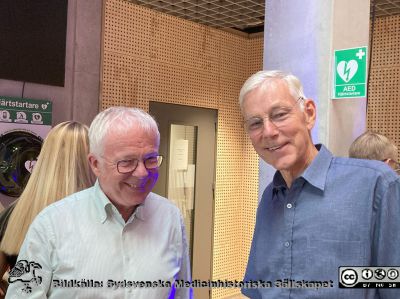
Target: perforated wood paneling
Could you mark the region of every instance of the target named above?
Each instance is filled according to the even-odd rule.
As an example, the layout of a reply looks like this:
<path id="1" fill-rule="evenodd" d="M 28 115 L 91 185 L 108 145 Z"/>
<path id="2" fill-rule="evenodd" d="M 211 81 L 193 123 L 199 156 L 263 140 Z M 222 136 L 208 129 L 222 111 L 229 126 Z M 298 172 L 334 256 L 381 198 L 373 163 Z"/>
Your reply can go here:
<path id="1" fill-rule="evenodd" d="M 212 279 L 242 280 L 244 272 L 253 231 L 257 201 L 258 175 L 258 159 L 242 128 L 242 119 L 238 105 L 238 94 L 242 84 L 250 74 L 262 68 L 262 38 L 250 39 L 156 12 L 146 8 L 121 0 L 107 0 L 105 7 L 101 108 L 105 108 L 116 105 L 133 106 L 148 110 L 149 101 L 155 101 L 218 109 L 217 157 L 216 162 L 216 196 L 214 214 L 213 260 Z M 222 298 L 240 293 L 239 289 L 220 289 L 212 289 L 212 298 Z"/>
<path id="2" fill-rule="evenodd" d="M 241 126 L 241 116 L 238 109 L 237 98 L 240 88 L 244 81 L 247 74 L 245 50 L 247 40 L 241 37 L 235 36 L 224 32 L 220 32 L 221 48 L 219 66 L 221 71 L 220 82 L 220 103 L 218 113 L 218 135 L 217 158 L 217 199 L 215 203 L 214 242 L 213 270 L 212 275 L 213 279 L 241 280 L 243 271 L 242 262 L 245 258 L 242 252 L 241 240 L 243 235 L 242 224 L 242 218 L 243 188 L 242 181 L 244 165 L 243 156 L 243 142 L 244 136 Z M 212 298 L 221 298 L 232 295 L 237 294 L 240 290 L 230 289 L 212 289 Z M 241 220 L 236 222 L 238 216 Z"/>
<path id="3" fill-rule="evenodd" d="M 257 188 L 254 188 L 254 178 L 258 178 L 258 155 L 256 153 L 247 135 L 244 135 L 244 163 L 249 166 L 246 173 L 243 177 L 243 194 L 249 198 L 258 198 L 258 179 L 257 180 Z M 243 203 L 243 229 L 244 233 L 242 242 L 243 250 L 243 254 L 246 258 L 242 267 L 245 269 L 252 239 L 255 221 L 255 211 L 256 211 L 258 202 L 255 200 L 250 200 L 246 199 Z M 263 61 L 263 38 L 258 38 L 256 39 L 250 39 L 248 43 L 248 65 L 249 73 L 252 74 L 262 69 Z"/>
<path id="4" fill-rule="evenodd" d="M 400 147 L 400 15 L 394 16 L 377 18 L 375 21 L 372 50 L 372 56 L 371 75 L 369 87 L 367 123 L 368 129 L 376 131 L 387 136 L 395 142 L 398 147 Z"/>

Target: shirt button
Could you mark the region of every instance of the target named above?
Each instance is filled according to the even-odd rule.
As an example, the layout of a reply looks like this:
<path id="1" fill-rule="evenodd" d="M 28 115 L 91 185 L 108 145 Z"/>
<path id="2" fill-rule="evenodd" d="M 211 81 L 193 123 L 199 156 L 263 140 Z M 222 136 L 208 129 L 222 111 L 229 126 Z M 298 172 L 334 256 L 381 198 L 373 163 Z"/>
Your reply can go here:
<path id="1" fill-rule="evenodd" d="M 287 206 L 288 209 L 292 208 L 292 204 L 290 203 L 288 203 Z"/>
<path id="2" fill-rule="evenodd" d="M 290 246 L 290 242 L 286 241 L 284 244 L 285 247 L 289 247 Z"/>

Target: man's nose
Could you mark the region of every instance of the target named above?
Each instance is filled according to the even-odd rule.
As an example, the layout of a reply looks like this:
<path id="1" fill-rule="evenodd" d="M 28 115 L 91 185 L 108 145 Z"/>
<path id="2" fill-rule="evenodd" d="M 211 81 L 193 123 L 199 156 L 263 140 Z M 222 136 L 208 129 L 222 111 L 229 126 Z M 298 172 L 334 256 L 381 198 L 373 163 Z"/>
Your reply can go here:
<path id="1" fill-rule="evenodd" d="M 265 117 L 263 121 L 262 135 L 265 137 L 270 137 L 278 135 L 279 131 L 277 126 L 267 117 Z"/>
<path id="2" fill-rule="evenodd" d="M 132 176 L 139 177 L 139 178 L 148 176 L 148 171 L 143 161 L 139 161 L 137 166 L 135 170 L 132 172 Z"/>

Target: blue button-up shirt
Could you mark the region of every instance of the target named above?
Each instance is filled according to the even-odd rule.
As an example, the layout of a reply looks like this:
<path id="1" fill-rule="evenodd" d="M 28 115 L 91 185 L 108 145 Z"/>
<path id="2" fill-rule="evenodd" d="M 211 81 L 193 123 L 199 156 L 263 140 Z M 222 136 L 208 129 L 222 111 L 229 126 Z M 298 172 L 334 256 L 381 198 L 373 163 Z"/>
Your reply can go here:
<path id="1" fill-rule="evenodd" d="M 242 293 L 251 298 L 285 298 L 306 299 L 317 298 L 321 299 L 358 298 L 400 298 L 400 289 L 338 289 L 338 266 L 400 266 L 400 178 L 383 162 L 335 157 L 323 146 L 317 146 L 319 153 L 302 175 L 294 180 L 292 186 L 288 189 L 281 173 L 277 171 L 272 182 L 265 190 L 258 208 L 254 235 L 244 281 L 255 281 L 260 280 L 272 282 L 270 288 L 243 288 Z M 312 288 L 296 287 L 290 288 L 276 287 L 274 283 L 286 280 L 303 282 L 316 281 L 327 282 L 327 286 L 322 288 Z"/>

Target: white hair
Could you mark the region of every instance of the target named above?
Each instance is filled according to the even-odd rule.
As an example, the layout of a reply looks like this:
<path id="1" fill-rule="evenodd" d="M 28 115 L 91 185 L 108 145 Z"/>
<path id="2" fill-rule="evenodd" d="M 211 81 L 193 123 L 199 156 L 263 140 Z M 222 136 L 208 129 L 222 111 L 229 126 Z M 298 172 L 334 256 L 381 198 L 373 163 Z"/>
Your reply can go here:
<path id="1" fill-rule="evenodd" d="M 92 122 L 89 129 L 89 134 L 90 152 L 99 157 L 103 152 L 104 140 L 108 132 L 111 130 L 116 133 L 123 132 L 132 127 L 138 127 L 144 130 L 144 131 L 156 134 L 159 141 L 160 135 L 157 124 L 153 117 L 141 109 L 125 107 L 110 107 L 97 115 Z"/>
<path id="2" fill-rule="evenodd" d="M 264 70 L 256 73 L 249 77 L 243 85 L 240 91 L 239 98 L 239 104 L 241 109 L 242 109 L 245 97 L 249 92 L 257 88 L 263 84 L 275 80 L 279 79 L 285 81 L 289 89 L 290 94 L 293 96 L 294 100 L 301 98 L 306 99 L 306 97 L 304 94 L 302 85 L 299 79 L 295 76 L 289 73 L 284 72 L 279 70 L 270 70 L 268 71 Z M 303 100 L 300 106 L 302 110 L 304 109 Z"/>

